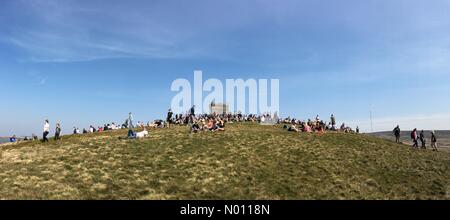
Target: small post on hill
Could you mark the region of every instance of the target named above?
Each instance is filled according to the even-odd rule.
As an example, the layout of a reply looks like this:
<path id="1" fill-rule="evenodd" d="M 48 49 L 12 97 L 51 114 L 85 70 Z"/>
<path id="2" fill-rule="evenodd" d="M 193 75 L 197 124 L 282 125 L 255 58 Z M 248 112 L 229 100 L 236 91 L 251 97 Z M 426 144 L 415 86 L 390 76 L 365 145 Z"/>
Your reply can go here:
<path id="1" fill-rule="evenodd" d="M 371 133 L 373 133 L 373 124 L 372 109 L 372 105 L 370 108 L 370 117 L 371 129 Z"/>

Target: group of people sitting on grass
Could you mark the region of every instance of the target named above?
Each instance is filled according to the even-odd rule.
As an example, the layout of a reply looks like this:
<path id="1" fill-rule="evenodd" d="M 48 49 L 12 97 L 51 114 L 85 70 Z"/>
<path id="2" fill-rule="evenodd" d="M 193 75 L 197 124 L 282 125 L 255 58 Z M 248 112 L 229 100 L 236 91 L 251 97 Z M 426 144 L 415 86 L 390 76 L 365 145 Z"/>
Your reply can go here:
<path id="1" fill-rule="evenodd" d="M 90 125 L 88 129 L 83 128 L 82 132 L 79 128 L 76 127 L 73 127 L 73 134 L 81 134 L 94 133 L 108 131 L 113 130 L 117 130 L 125 128 L 126 127 L 121 126 L 117 126 L 114 122 L 110 124 L 105 124 L 102 126 L 98 126 L 97 128 L 94 126 Z"/>
<path id="2" fill-rule="evenodd" d="M 176 114 L 174 118 L 170 117 L 168 117 L 166 121 L 168 124 L 181 125 L 186 125 L 191 124 L 194 122 L 192 121 L 205 120 L 211 118 L 219 118 L 224 121 L 229 123 L 238 122 L 261 122 L 261 116 L 258 116 L 254 114 L 245 115 L 240 113 L 234 114 L 229 113 L 227 114 L 203 114 L 199 115 L 185 114 Z"/>
<path id="3" fill-rule="evenodd" d="M 421 130 L 419 134 L 417 128 L 414 128 L 412 132 L 411 130 L 410 137 L 413 143 L 412 148 L 415 149 L 426 149 L 427 138 L 426 138 L 424 130 Z M 430 140 L 431 144 L 430 145 L 433 151 L 438 151 L 437 145 L 437 141 L 436 132 L 434 131 L 430 131 Z M 399 125 L 398 125 L 393 129 L 393 133 L 395 137 L 396 141 L 396 143 L 401 143 L 400 139 L 401 135 L 401 130 Z M 420 147 L 419 145 L 419 140 L 421 143 Z"/>
<path id="4" fill-rule="evenodd" d="M 190 126 L 190 133 L 197 133 L 203 131 L 209 131 L 213 132 L 220 131 L 225 131 L 225 123 L 244 119 L 242 115 L 224 114 L 220 114 L 222 115 L 217 114 L 207 115 L 208 114 L 195 115 L 195 106 L 193 106 L 188 113 L 184 114 L 177 114 L 173 118 L 173 112 L 169 109 L 166 120 L 167 125 L 169 128 L 171 124 L 178 125 L 186 125 Z"/>
<path id="5" fill-rule="evenodd" d="M 219 116 L 208 116 L 210 117 L 206 117 L 196 120 L 194 120 L 194 123 L 192 123 L 190 131 L 191 133 L 195 133 L 203 131 L 208 131 L 212 132 L 221 131 L 225 131 L 225 126 L 226 122 L 225 122 L 224 118 L 223 118 Z"/>
<path id="6" fill-rule="evenodd" d="M 270 115 L 262 115 L 250 114 L 246 115 L 239 112 L 235 114 L 228 113 L 218 114 L 203 114 L 195 115 L 195 105 L 189 111 L 184 114 L 175 114 L 169 109 L 166 120 L 166 124 L 169 128 L 171 124 L 176 125 L 186 125 L 190 126 L 190 132 L 195 133 L 202 131 L 209 131 L 213 132 L 218 131 L 224 131 L 226 123 L 251 122 L 256 122 L 260 123 L 268 119 Z"/>
<path id="7" fill-rule="evenodd" d="M 40 139 L 38 138 L 39 137 L 34 134 L 31 135 L 33 136 L 28 136 L 21 138 L 16 137 L 16 135 L 13 135 L 13 136 L 9 138 L 9 142 L 13 143 L 21 141 L 31 141 Z"/>
<path id="8" fill-rule="evenodd" d="M 331 115 L 329 124 L 320 119 L 318 114 L 314 120 L 308 119 L 307 121 L 303 121 L 293 118 L 291 119 L 290 117 L 280 120 L 280 123 L 284 124 L 283 128 L 288 131 L 297 132 L 305 132 L 309 133 L 314 132 L 323 133 L 327 131 L 339 131 L 347 133 L 359 133 L 359 128 L 357 125 L 356 130 L 354 130 L 343 123 L 338 129 L 336 126 L 336 119 L 334 115 Z"/>

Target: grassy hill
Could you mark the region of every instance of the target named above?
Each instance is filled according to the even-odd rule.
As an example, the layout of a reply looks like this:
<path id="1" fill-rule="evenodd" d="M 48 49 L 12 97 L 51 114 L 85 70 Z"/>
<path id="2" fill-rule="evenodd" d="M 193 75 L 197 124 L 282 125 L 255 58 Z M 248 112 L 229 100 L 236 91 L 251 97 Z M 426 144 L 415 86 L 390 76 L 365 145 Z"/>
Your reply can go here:
<path id="1" fill-rule="evenodd" d="M 189 134 L 187 127 L 179 127 L 150 131 L 150 137 L 143 140 L 119 140 L 119 136 L 126 136 L 126 130 L 122 131 L 63 137 L 62 141 L 45 144 L 34 142 L 0 146 L 0 199 L 450 199 L 450 154 L 445 152 L 413 151 L 408 146 L 396 144 L 389 140 L 363 135 L 336 133 L 328 133 L 322 135 L 286 132 L 279 126 L 261 126 L 254 124 L 229 124 L 226 132 Z"/>

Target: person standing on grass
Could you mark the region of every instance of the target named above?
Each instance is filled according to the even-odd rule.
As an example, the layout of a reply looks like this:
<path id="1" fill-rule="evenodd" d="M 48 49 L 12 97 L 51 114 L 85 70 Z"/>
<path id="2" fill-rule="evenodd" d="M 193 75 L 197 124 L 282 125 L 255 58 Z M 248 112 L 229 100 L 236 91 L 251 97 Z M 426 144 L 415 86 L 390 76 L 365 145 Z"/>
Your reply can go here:
<path id="1" fill-rule="evenodd" d="M 55 133 L 55 138 L 54 136 L 55 141 L 58 140 L 60 140 L 61 128 L 60 124 L 58 123 L 56 124 Z"/>
<path id="2" fill-rule="evenodd" d="M 168 128 L 170 128 L 170 124 L 172 123 L 173 112 L 171 110 L 170 108 L 167 114 L 167 121 L 166 119 Z"/>
<path id="3" fill-rule="evenodd" d="M 399 125 L 396 125 L 398 126 L 394 128 L 393 132 L 395 136 L 396 140 L 396 143 L 400 143 L 400 137 L 401 131 L 399 127 Z"/>
<path id="4" fill-rule="evenodd" d="M 191 121 L 189 122 L 194 123 L 195 121 L 195 106 L 194 104 L 190 110 L 190 119 Z"/>
<path id="5" fill-rule="evenodd" d="M 433 150 L 434 151 L 438 151 L 437 146 L 437 139 L 435 133 L 435 131 L 431 131 L 431 146 Z"/>
<path id="6" fill-rule="evenodd" d="M 45 122 L 43 130 L 43 142 L 47 142 L 49 141 L 47 137 L 48 136 L 50 127 L 49 122 L 48 120 L 45 120 Z"/>
<path id="7" fill-rule="evenodd" d="M 417 132 L 417 128 L 415 128 L 411 133 L 411 138 L 413 142 L 413 146 L 411 147 L 415 148 L 418 148 L 418 139 Z"/>
<path id="8" fill-rule="evenodd" d="M 134 127 L 133 124 L 133 116 L 131 112 L 129 114 L 128 120 L 128 124 L 129 128 L 133 128 Z"/>
<path id="9" fill-rule="evenodd" d="M 422 129 L 419 136 L 420 142 L 421 140 L 422 149 L 426 149 L 426 139 L 424 133 L 424 132 Z"/>
<path id="10" fill-rule="evenodd" d="M 336 125 L 336 119 L 333 113 L 331 116 L 331 123 L 332 127 L 335 127 Z"/>

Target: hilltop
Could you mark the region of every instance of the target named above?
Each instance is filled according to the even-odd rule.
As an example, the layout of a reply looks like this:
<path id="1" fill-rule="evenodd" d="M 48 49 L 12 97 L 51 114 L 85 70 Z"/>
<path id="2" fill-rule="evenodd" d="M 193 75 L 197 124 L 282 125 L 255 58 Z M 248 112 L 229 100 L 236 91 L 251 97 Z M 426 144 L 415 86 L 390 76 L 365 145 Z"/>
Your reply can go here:
<path id="1" fill-rule="evenodd" d="M 120 140 L 119 137 L 126 137 L 127 130 L 81 135 L 64 136 L 61 141 L 44 144 L 37 142 L 27 142 L 0 146 L 0 199 L 450 199 L 450 154 L 445 152 L 414 151 L 405 145 L 396 144 L 389 140 L 361 134 L 327 133 L 322 135 L 288 132 L 277 126 L 262 126 L 251 123 L 229 124 L 226 132 L 189 134 L 187 127 L 175 127 L 168 129 L 151 130 L 148 138 L 141 140 Z"/>

